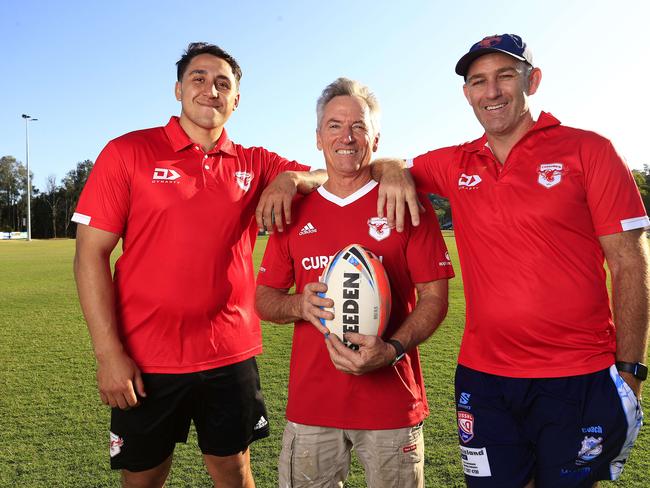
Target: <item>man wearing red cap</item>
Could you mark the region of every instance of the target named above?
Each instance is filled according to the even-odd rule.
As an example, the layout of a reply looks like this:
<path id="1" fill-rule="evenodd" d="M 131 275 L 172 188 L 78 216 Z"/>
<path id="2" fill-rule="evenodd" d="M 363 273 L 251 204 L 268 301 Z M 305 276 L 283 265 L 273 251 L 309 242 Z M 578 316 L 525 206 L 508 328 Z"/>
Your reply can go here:
<path id="1" fill-rule="evenodd" d="M 460 450 L 468 487 L 590 487 L 599 480 L 618 479 L 641 426 L 642 413 L 638 399 L 645 376 L 649 305 L 647 216 L 630 171 L 606 138 L 592 132 L 562 126 L 557 118 L 544 112 L 534 121 L 528 106 L 528 97 L 538 91 L 542 71 L 533 65 L 531 52 L 519 36 L 506 34 L 486 38 L 473 45 L 457 64 L 456 73 L 464 77 L 463 91 L 485 133 L 481 138 L 461 145 L 435 150 L 407 161 L 411 176 L 405 176 L 388 163 L 375 166 L 375 175 L 383 174 L 382 183 L 413 177 L 418 188 L 448 197 L 454 213 L 455 233 L 461 259 L 467 306 L 466 323 L 456 374 L 456 400 Z M 604 258 L 611 273 L 613 316 L 609 306 Z M 389 211 L 396 203 L 391 196 Z"/>

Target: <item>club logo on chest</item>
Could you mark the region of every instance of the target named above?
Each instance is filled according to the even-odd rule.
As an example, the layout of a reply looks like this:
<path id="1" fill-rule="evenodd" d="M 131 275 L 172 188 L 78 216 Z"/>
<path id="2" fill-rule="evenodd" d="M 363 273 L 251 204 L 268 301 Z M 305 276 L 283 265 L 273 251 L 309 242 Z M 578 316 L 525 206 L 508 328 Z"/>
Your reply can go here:
<path id="1" fill-rule="evenodd" d="M 555 186 L 561 182 L 564 172 L 563 168 L 563 164 L 558 162 L 554 163 L 550 163 L 540 164 L 538 171 L 538 183 L 546 188 L 550 188 Z"/>
<path id="2" fill-rule="evenodd" d="M 252 178 L 252 174 L 247 172 L 239 172 L 239 171 L 234 174 L 237 184 L 244 192 L 249 190 Z"/>
<path id="3" fill-rule="evenodd" d="M 390 236 L 391 230 L 388 224 L 387 218 L 372 217 L 368 221 L 369 231 L 369 235 L 378 241 L 385 239 Z"/>

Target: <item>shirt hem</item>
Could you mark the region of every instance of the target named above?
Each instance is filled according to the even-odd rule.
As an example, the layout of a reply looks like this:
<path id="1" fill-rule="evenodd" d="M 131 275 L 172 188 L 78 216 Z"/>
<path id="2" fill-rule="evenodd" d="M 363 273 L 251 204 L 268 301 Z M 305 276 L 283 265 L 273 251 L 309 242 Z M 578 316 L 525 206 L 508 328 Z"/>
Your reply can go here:
<path id="1" fill-rule="evenodd" d="M 480 372 L 498 376 L 516 378 L 555 378 L 584 375 L 593 373 L 610 367 L 615 361 L 614 354 L 608 354 L 607 356 L 591 363 L 587 365 L 583 365 L 570 368 L 549 368 L 546 364 L 536 368 L 517 369 L 512 367 L 506 368 L 497 367 L 489 365 L 481 365 L 466 361 L 459 360 L 458 364 L 467 368 Z"/>
<path id="2" fill-rule="evenodd" d="M 286 415 L 286 419 L 291 422 L 306 425 L 341 429 L 364 430 L 382 430 L 399 429 L 408 427 L 412 427 L 418 424 L 428 417 L 429 411 L 423 411 L 418 415 L 405 419 L 398 419 L 387 421 L 385 420 L 380 424 L 367 421 L 369 419 L 353 421 L 347 419 L 343 422 L 328 418 L 303 417 L 291 415 Z"/>
<path id="3" fill-rule="evenodd" d="M 138 364 L 138 366 L 143 373 L 166 374 L 176 374 L 193 373 L 226 366 L 241 362 L 262 353 L 262 346 L 258 346 L 244 353 L 213 361 L 191 365 L 177 366 L 144 365 Z"/>

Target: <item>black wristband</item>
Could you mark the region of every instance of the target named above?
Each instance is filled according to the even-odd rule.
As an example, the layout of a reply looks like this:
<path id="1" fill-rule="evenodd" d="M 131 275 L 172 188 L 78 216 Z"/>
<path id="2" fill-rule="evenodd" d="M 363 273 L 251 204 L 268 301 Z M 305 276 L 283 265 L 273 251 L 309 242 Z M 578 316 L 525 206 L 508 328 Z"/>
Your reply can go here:
<path id="1" fill-rule="evenodd" d="M 394 339 L 390 339 L 386 341 L 386 342 L 390 344 L 395 348 L 396 352 L 396 356 L 394 360 L 392 361 L 391 366 L 395 365 L 398 362 L 405 356 L 405 352 L 404 348 L 400 342 L 398 340 Z"/>
<path id="2" fill-rule="evenodd" d="M 647 378 L 648 372 L 648 367 L 644 364 L 640 362 L 633 363 L 629 362 L 618 361 L 615 363 L 619 372 L 624 372 L 632 374 L 636 378 L 643 381 Z"/>

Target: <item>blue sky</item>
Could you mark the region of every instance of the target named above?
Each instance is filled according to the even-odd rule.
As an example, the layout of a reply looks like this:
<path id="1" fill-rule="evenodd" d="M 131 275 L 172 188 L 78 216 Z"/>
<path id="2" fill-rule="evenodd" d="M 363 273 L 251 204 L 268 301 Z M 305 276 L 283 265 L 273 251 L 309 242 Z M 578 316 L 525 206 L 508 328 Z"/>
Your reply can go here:
<path id="1" fill-rule="evenodd" d="M 0 154 L 25 159 L 25 128 L 22 112 L 40 119 L 30 125 L 30 163 L 36 187 L 43 188 L 48 174 L 60 178 L 80 160 L 94 159 L 108 140 L 130 131 L 163 124 L 181 110 L 173 95 L 176 62 L 188 42 L 202 40 L 218 44 L 237 58 L 243 69 L 240 106 L 226 126 L 233 141 L 263 147 L 316 167 L 323 167 L 323 157 L 315 148 L 315 102 L 322 89 L 339 75 L 354 78 L 370 86 L 378 96 L 383 110 L 379 156 L 411 157 L 434 148 L 458 143 L 478 137 L 483 133 L 461 93 L 462 79 L 452 72 L 456 62 L 472 43 L 487 35 L 509 32 L 521 34 L 533 50 L 535 64 L 544 71 L 540 91 L 530 99 L 534 114 L 548 110 L 568 125 L 594 130 L 610 138 L 632 168 L 650 162 L 644 143 L 650 124 L 646 121 L 650 107 L 644 83 L 649 79 L 647 25 L 650 14 L 650 2 L 639 0 L 487 1 L 386 1 L 380 0 L 272 1 L 87 1 L 0 0 L 0 58 L 3 68 L 0 78 Z"/>

